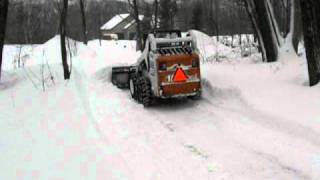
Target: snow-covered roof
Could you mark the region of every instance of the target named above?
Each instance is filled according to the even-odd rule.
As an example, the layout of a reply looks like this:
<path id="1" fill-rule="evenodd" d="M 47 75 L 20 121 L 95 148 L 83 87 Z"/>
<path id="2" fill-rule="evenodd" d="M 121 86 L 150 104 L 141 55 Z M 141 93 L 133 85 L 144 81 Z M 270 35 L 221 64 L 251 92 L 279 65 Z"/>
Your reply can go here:
<path id="1" fill-rule="evenodd" d="M 127 29 L 131 27 L 135 22 L 135 20 L 133 20 L 125 26 L 124 29 Z M 141 22 L 144 18 L 144 15 L 139 15 L 139 19 Z"/>
<path id="2" fill-rule="evenodd" d="M 125 19 L 131 15 L 129 14 L 119 14 L 115 16 L 111 19 L 105 24 L 101 27 L 101 30 L 109 30 L 113 28 L 123 21 Z"/>

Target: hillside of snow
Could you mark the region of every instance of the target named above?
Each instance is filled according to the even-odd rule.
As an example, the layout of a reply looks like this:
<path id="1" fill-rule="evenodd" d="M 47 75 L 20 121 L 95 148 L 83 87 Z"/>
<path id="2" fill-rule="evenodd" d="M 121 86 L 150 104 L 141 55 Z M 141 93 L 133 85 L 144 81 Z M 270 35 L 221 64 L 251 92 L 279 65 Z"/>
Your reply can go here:
<path id="1" fill-rule="evenodd" d="M 42 45 L 27 46 L 9 45 L 4 48 L 4 70 L 0 85 L 0 153 L 0 179 L 130 179 L 145 180 L 182 179 L 187 180 L 202 179 L 253 180 L 276 179 L 281 180 L 320 179 L 320 86 L 308 87 L 306 60 L 290 54 L 284 55 L 279 62 L 268 64 L 259 62 L 259 54 L 243 58 L 238 50 L 221 44 L 204 34 L 196 32 L 202 58 L 203 96 L 198 102 L 185 99 L 161 101 L 155 106 L 147 109 L 132 100 L 128 91 L 115 88 L 110 82 L 111 66 L 134 63 L 139 55 L 135 50 L 135 43 L 131 41 L 101 41 L 90 41 L 88 45 L 68 39 L 71 50 L 72 78 L 64 82 L 62 70 L 58 35 Z M 25 63 L 24 68 L 17 68 L 13 62 L 20 51 Z"/>

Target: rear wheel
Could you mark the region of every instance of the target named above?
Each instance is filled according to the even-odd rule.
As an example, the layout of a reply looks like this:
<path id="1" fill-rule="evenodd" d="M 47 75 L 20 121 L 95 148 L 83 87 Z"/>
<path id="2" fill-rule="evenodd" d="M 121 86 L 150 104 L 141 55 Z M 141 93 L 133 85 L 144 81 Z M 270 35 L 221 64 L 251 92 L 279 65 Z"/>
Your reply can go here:
<path id="1" fill-rule="evenodd" d="M 144 77 L 140 77 L 138 80 L 138 95 L 139 93 L 138 99 L 140 103 L 144 105 L 144 107 L 150 107 L 153 103 L 153 97 L 152 93 L 151 84 L 148 78 Z"/>

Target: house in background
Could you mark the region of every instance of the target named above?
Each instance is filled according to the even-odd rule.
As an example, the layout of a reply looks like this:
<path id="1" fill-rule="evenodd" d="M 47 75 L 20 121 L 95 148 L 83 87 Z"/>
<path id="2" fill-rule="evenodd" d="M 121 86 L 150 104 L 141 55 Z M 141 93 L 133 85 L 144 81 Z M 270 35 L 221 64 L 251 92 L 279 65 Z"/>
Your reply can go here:
<path id="1" fill-rule="evenodd" d="M 119 14 L 117 15 L 116 15 L 112 18 L 105 24 L 100 28 L 102 35 L 103 39 L 108 40 L 114 39 L 125 40 L 131 40 L 135 39 L 137 35 L 136 30 L 136 23 L 134 17 L 129 14 Z M 139 19 L 142 21 L 145 17 L 143 15 L 139 15 Z"/>

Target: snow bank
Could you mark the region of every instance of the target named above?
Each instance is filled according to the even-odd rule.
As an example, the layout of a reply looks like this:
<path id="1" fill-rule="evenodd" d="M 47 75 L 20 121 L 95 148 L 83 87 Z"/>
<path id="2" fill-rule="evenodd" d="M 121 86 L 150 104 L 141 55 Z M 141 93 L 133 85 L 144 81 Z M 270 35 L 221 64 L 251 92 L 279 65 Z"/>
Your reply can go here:
<path id="1" fill-rule="evenodd" d="M 81 42 L 76 41 L 70 38 L 67 38 L 66 42 L 68 59 L 69 65 L 78 67 L 87 66 L 83 67 L 88 74 L 93 74 L 99 70 L 109 66 L 122 65 L 126 65 L 135 63 L 137 58 L 139 57 L 140 53 L 135 51 L 136 47 L 135 41 L 101 41 L 101 45 L 99 40 L 89 41 L 88 46 L 85 45 Z M 60 36 L 58 35 L 41 45 L 30 46 L 28 45 L 6 45 L 4 49 L 4 70 L 11 70 L 17 68 L 17 57 L 21 48 L 21 56 L 22 62 L 24 67 L 30 67 L 45 64 L 61 64 Z M 70 54 L 72 58 L 70 62 Z"/>
<path id="2" fill-rule="evenodd" d="M 230 58 L 228 57 L 233 54 L 232 51 L 232 49 L 226 46 L 221 43 L 217 42 L 216 40 L 209 36 L 199 31 L 192 30 L 194 31 L 190 31 L 196 36 L 197 46 L 198 48 L 202 57 L 202 61 L 205 62 L 213 62 L 216 58 L 217 56 L 222 59 L 226 58 Z"/>
<path id="3" fill-rule="evenodd" d="M 95 40 L 88 43 L 88 48 L 81 51 L 77 57 L 75 57 L 75 66 L 80 66 L 89 76 L 93 75 L 100 70 L 109 67 L 121 65 L 130 65 L 135 63 L 140 55 L 140 52 L 136 52 L 136 45 L 135 41 L 102 41 L 100 46 L 99 40 Z"/>
<path id="4" fill-rule="evenodd" d="M 41 45 L 4 45 L 4 54 L 3 58 L 4 64 L 4 70 L 10 70 L 18 68 L 18 58 L 21 49 L 20 59 L 21 57 L 21 66 L 28 67 L 49 63 L 50 64 L 61 64 L 61 57 L 60 40 L 60 36 L 56 35 L 51 39 Z M 67 53 L 69 57 L 71 52 L 73 56 L 76 56 L 77 52 L 85 49 L 83 44 L 74 40 L 70 38 L 66 38 Z M 69 52 L 69 45 L 71 50 Z"/>

